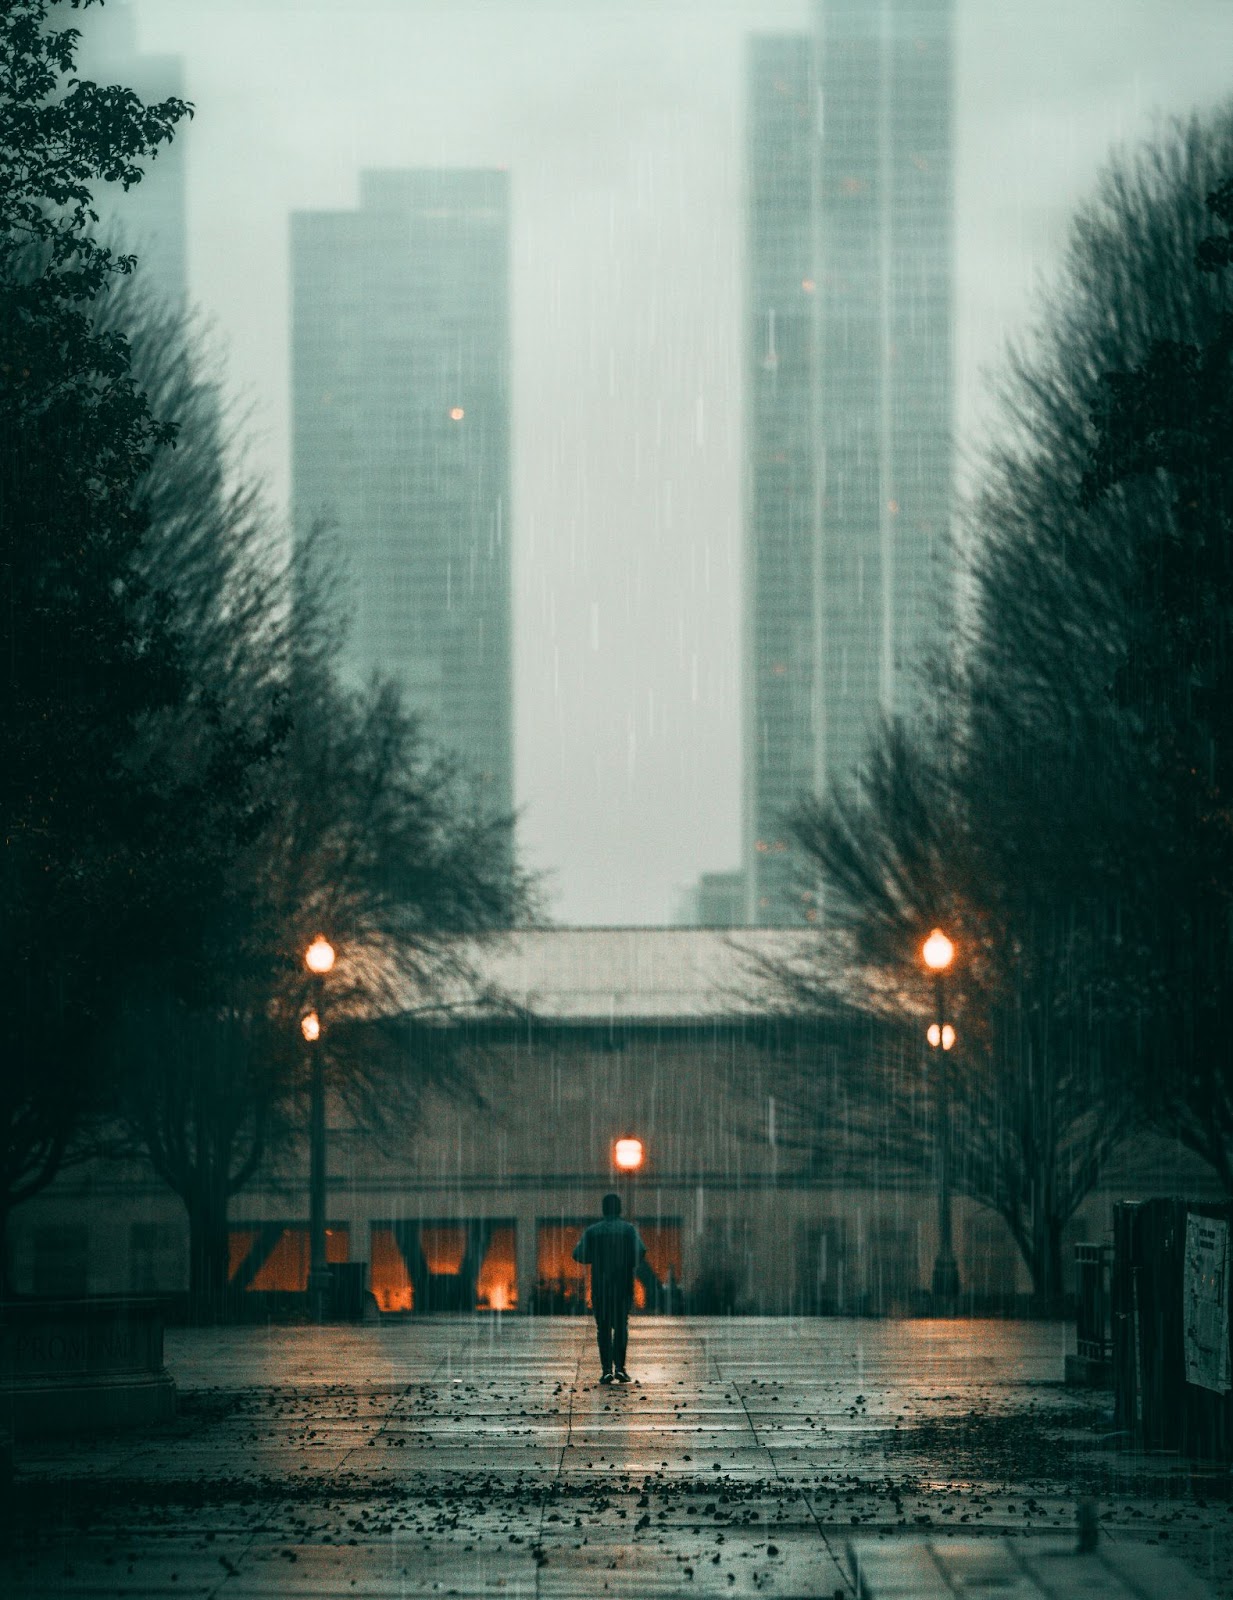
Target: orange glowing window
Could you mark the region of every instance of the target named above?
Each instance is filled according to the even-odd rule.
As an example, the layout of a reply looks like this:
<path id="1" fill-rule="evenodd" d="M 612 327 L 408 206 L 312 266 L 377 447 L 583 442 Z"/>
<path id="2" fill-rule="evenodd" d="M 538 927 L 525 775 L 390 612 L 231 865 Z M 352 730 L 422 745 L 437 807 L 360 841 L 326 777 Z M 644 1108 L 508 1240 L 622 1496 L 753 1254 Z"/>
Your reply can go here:
<path id="1" fill-rule="evenodd" d="M 308 1231 L 304 1229 L 284 1230 L 271 1253 L 249 1286 L 254 1290 L 280 1290 L 303 1292 L 307 1287 L 310 1258 L 310 1244 Z"/>
<path id="2" fill-rule="evenodd" d="M 234 1278 L 249 1254 L 258 1237 L 257 1229 L 234 1229 L 229 1232 L 228 1245 L 229 1249 L 228 1280 Z"/>
<path id="3" fill-rule="evenodd" d="M 291 1227 L 283 1230 L 274 1248 L 248 1286 L 254 1292 L 272 1291 L 301 1293 L 307 1290 L 310 1253 L 309 1232 L 306 1227 Z M 345 1263 L 349 1258 L 348 1229 L 336 1228 L 326 1231 L 326 1257 L 329 1264 Z"/>
<path id="4" fill-rule="evenodd" d="M 670 1269 L 678 1285 L 681 1279 L 681 1231 L 679 1223 L 638 1225 L 647 1251 L 647 1262 L 659 1280 L 665 1283 Z"/>
<path id="5" fill-rule="evenodd" d="M 541 1223 L 538 1230 L 537 1249 L 537 1287 L 541 1297 L 548 1296 L 563 1309 L 589 1302 L 588 1279 L 589 1275 L 585 1266 L 572 1260 L 572 1252 L 585 1227 L 584 1223 Z"/>
<path id="6" fill-rule="evenodd" d="M 661 1285 L 667 1285 L 670 1271 L 674 1282 L 678 1287 L 681 1282 L 681 1260 L 680 1225 L 676 1223 L 637 1224 L 647 1251 L 646 1262 Z M 635 1308 L 644 1308 L 647 1302 L 646 1287 L 640 1280 L 635 1282 Z"/>
<path id="7" fill-rule="evenodd" d="M 811 279 L 807 278 L 802 280 L 802 290 L 807 293 L 813 293 L 816 288 L 816 282 Z"/>
<path id="8" fill-rule="evenodd" d="M 412 1311 L 414 1304 L 413 1285 L 400 1247 L 393 1229 L 388 1227 L 372 1227 L 370 1237 L 370 1285 L 379 1309 L 385 1312 Z"/>
<path id="9" fill-rule="evenodd" d="M 502 1225 L 493 1228 L 489 1244 L 477 1279 L 477 1307 L 495 1311 L 513 1310 L 518 1304 L 514 1227 Z"/>
<path id="10" fill-rule="evenodd" d="M 423 1225 L 420 1230 L 420 1245 L 428 1272 L 433 1275 L 457 1275 L 462 1265 L 466 1248 L 466 1229 L 461 1225 Z"/>
<path id="11" fill-rule="evenodd" d="M 456 406 L 450 409 L 449 415 L 450 419 L 456 422 L 464 419 L 465 415 L 465 409 L 459 406 Z"/>

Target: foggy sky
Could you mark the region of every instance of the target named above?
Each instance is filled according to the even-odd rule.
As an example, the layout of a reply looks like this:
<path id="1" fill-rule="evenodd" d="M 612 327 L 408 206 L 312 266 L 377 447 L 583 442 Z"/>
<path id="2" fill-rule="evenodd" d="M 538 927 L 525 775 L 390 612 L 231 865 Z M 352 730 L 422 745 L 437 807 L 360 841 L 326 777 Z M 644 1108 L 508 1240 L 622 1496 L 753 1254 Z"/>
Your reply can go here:
<path id="1" fill-rule="evenodd" d="M 233 383 L 254 412 L 253 460 L 285 508 L 288 484 L 288 212 L 354 205 L 362 167 L 507 165 L 513 177 L 513 433 L 516 784 L 528 863 L 549 870 L 549 911 L 575 923 L 661 922 L 697 873 L 740 865 L 741 280 L 744 39 L 751 33 L 808 27 L 806 0 L 135 0 L 141 49 L 182 53 L 196 116 L 186 136 L 191 290 L 225 342 Z M 1149 134 L 1158 115 L 1183 114 L 1233 94 L 1233 0 L 956 0 L 956 343 L 959 452 L 968 461 L 985 412 L 980 377 L 1029 315 L 1032 287 L 1055 263 L 1072 207 L 1084 197 L 1111 146 Z"/>

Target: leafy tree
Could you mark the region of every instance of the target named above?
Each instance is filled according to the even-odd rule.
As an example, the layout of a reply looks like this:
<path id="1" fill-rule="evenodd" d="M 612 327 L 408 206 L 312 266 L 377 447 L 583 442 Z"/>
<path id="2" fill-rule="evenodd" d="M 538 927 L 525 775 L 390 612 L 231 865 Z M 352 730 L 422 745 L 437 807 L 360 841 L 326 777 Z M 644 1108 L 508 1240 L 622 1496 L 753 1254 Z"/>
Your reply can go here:
<path id="1" fill-rule="evenodd" d="M 148 107 L 128 90 L 78 81 L 71 76 L 78 31 L 51 26 L 52 0 L 11 0 L 0 12 L 0 611 L 4 629 L 0 666 L 0 841 L 0 958 L 6 974 L 5 1061 L 0 1080 L 0 1236 L 11 1208 L 50 1182 L 64 1159 L 96 1078 L 91 1051 L 125 965 L 150 945 L 157 877 L 147 839 L 160 797 L 125 760 L 144 717 L 175 702 L 182 680 L 162 598 L 143 579 L 136 560 L 145 528 L 132 500 L 133 485 L 172 431 L 155 421 L 129 370 L 125 340 L 92 328 L 90 307 L 132 263 L 91 239 L 91 184 L 108 179 L 128 189 L 189 108 L 175 99 Z"/>

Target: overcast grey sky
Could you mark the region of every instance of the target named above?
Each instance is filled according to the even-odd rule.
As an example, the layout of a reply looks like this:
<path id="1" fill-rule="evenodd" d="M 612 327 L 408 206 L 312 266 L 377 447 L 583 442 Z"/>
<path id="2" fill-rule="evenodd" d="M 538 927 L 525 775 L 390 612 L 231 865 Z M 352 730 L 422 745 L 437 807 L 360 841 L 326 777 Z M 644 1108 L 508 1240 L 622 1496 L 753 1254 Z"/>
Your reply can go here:
<path id="1" fill-rule="evenodd" d="M 134 0 L 142 49 L 182 53 L 197 114 L 187 136 L 191 289 L 224 338 L 235 387 L 254 407 L 254 459 L 285 506 L 288 468 L 288 211 L 353 205 L 364 166 L 500 165 L 512 170 L 513 213 L 516 770 L 525 857 L 548 874 L 550 912 L 566 922 L 662 922 L 698 872 L 739 865 L 740 790 L 741 336 L 743 43 L 749 33 L 806 26 L 808 0 Z M 957 356 L 959 448 L 969 451 L 982 417 L 980 378 L 1030 311 L 1032 285 L 1054 265 L 1070 215 L 1113 145 L 1149 134 L 1155 118 L 1214 104 L 1233 93 L 1233 0 L 956 0 Z"/>

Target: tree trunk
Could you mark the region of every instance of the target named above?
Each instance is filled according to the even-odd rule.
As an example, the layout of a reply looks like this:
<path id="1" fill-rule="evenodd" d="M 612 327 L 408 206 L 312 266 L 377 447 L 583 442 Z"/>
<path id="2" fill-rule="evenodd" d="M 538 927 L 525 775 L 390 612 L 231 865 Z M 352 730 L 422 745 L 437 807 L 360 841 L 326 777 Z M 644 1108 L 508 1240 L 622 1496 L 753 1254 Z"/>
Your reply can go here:
<path id="1" fill-rule="evenodd" d="M 1062 1222 L 1058 1217 L 1044 1216 L 1033 1222 L 1030 1255 L 1027 1263 L 1033 1280 L 1033 1307 L 1038 1315 L 1054 1315 L 1061 1309 L 1063 1301 Z"/>
<path id="2" fill-rule="evenodd" d="M 208 1322 L 227 1320 L 230 1298 L 228 1290 L 229 1242 L 226 1198 L 201 1194 L 186 1200 L 190 1232 L 190 1308 L 194 1320 Z"/>

